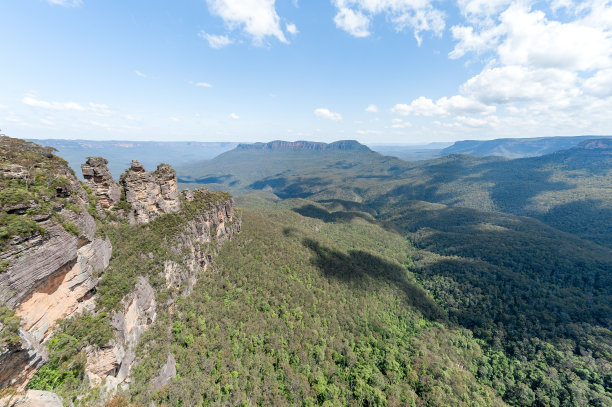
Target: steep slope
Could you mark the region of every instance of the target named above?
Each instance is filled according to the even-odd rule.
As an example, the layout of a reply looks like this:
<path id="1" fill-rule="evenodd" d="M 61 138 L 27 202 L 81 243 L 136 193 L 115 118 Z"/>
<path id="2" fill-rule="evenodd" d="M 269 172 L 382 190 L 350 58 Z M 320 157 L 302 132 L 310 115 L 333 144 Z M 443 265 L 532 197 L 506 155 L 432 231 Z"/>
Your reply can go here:
<path id="1" fill-rule="evenodd" d="M 363 205 L 338 201 L 316 203 L 303 202 L 292 209 L 301 214 L 327 223 L 350 222 L 356 219 L 382 225 L 403 235 L 421 249 L 413 253 L 414 264 L 411 269 L 448 315 L 451 322 L 470 330 L 475 337 L 484 341 L 485 357 L 480 362 L 477 376 L 483 382 L 492 386 L 505 401 L 513 405 L 610 405 L 612 401 L 612 307 L 612 252 L 546 226 L 533 219 L 414 201 L 398 205 L 391 211 L 373 217 Z M 284 207 L 287 201 L 278 201 L 271 206 Z"/>
<path id="2" fill-rule="evenodd" d="M 20 140 L 2 137 L 0 141 L 0 275 L 0 305 L 4 309 L 0 327 L 2 331 L 0 347 L 0 388 L 11 386 L 23 387 L 36 371 L 48 359 L 41 343 L 50 337 L 57 321 L 87 307 L 92 293 L 97 284 L 99 275 L 109 263 L 112 250 L 109 240 L 99 236 L 94 218 L 89 212 L 90 198 L 64 160 L 54 155 L 53 150 Z"/>
<path id="3" fill-rule="evenodd" d="M 201 275 L 191 295 L 176 303 L 174 315 L 159 316 L 137 353 L 143 360 L 135 375 L 130 391 L 133 400 L 148 405 L 151 400 L 169 405 L 409 405 L 504 405 L 488 388 L 477 381 L 473 373 L 484 354 L 467 332 L 446 326 L 444 315 L 425 291 L 421 289 L 409 270 L 414 249 L 399 235 L 362 219 L 346 223 L 327 222 L 302 216 L 289 209 L 307 202 L 283 203 L 287 209 L 243 211 L 243 232 L 222 247 L 209 273 Z M 177 377 L 156 392 L 151 392 L 151 384 L 165 363 L 168 349 L 176 362 Z"/>
<path id="4" fill-rule="evenodd" d="M 233 202 L 229 194 L 200 189 L 179 194 L 174 170 L 166 164 L 159 165 L 157 171 L 149 173 L 135 160 L 122 179 L 121 188 L 112 178 L 102 157 L 92 157 L 82 166 L 89 185 L 82 184 L 63 160 L 53 154 L 53 149 L 15 139 L 3 137 L 0 141 L 0 244 L 0 405 L 15 405 L 48 402 L 55 406 L 59 400 L 51 391 L 57 392 L 66 404 L 87 405 L 101 403 L 120 388 L 128 388 L 134 366 L 140 364 L 134 353 L 143 335 L 162 311 L 180 297 L 189 295 L 199 275 L 207 270 L 220 246 L 240 230 L 240 220 L 234 216 Z M 173 375 L 164 369 L 159 387 Z M 111 254 L 111 244 L 122 249 Z"/>

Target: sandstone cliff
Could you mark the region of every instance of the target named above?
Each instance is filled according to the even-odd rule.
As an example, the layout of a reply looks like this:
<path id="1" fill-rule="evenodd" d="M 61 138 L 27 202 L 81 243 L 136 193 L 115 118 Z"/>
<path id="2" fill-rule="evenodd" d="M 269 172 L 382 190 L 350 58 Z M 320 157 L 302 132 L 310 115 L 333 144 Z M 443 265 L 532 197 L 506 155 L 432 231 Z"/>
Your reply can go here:
<path id="1" fill-rule="evenodd" d="M 100 207 L 104 209 L 111 209 L 121 198 L 121 190 L 119 186 L 114 180 L 110 172 L 107 167 L 108 161 L 101 157 L 89 157 L 85 164 L 81 166 L 83 177 L 87 180 L 87 184 L 94 193 L 98 200 Z"/>
<path id="2" fill-rule="evenodd" d="M 178 296 L 190 294 L 199 274 L 207 269 L 220 245 L 240 230 L 240 219 L 235 218 L 232 198 L 227 193 L 213 193 L 203 189 L 179 193 L 175 171 L 167 164 L 160 164 L 155 172 L 149 173 L 136 160 L 122 176 L 119 185 L 114 181 L 107 168 L 107 161 L 99 157 L 90 157 L 81 168 L 91 193 L 79 182 L 64 160 L 52 154 L 52 149 L 2 136 L 0 143 L 0 270 L 0 389 L 10 387 L 20 391 L 53 354 L 45 345 L 51 337 L 64 329 L 58 320 L 103 316 L 111 341 L 79 342 L 78 348 L 70 350 L 72 356 L 82 361 L 85 372 L 83 384 L 101 389 L 103 394 L 112 394 L 118 389 L 129 385 L 131 372 L 139 362 L 136 351 L 142 336 L 156 320 L 160 312 L 168 313 Z M 119 281 L 123 278 L 120 261 L 113 266 L 111 240 L 100 233 L 100 228 L 122 228 L 128 233 L 138 233 L 144 228 L 172 252 L 172 257 L 155 259 L 160 253 L 147 252 L 144 247 L 134 247 L 143 261 L 142 269 L 134 261 L 130 266 L 137 276 L 132 287 L 112 308 L 99 308 L 99 279 L 111 270 Z M 169 350 L 164 357 L 164 364 L 150 386 L 152 390 L 161 387 L 177 373 L 174 359 Z M 178 215 L 168 219 L 175 227 L 174 231 L 152 229 L 146 224 L 172 212 Z M 27 393 L 14 400 L 31 400 L 33 394 Z M 162 264 L 157 272 L 144 264 Z M 161 288 L 150 281 L 165 281 Z M 134 226 L 121 225 L 127 221 Z"/>
<path id="3" fill-rule="evenodd" d="M 121 176 L 120 181 L 125 190 L 126 200 L 131 206 L 128 216 L 129 223 L 146 223 L 154 219 L 163 214 L 177 212 L 180 208 L 180 202 L 176 174 L 174 170 L 167 164 L 160 164 L 154 173 L 148 173 L 138 161 L 134 160 L 128 170 Z"/>
<path id="4" fill-rule="evenodd" d="M 4 265 L 0 277 L 0 304 L 5 304 L 12 308 L 21 321 L 19 332 L 20 343 L 5 347 L 0 355 L 0 388 L 14 385 L 22 387 L 46 360 L 46 354 L 41 346 L 42 342 L 49 337 L 57 320 L 69 316 L 87 304 L 87 300 L 97 284 L 98 276 L 108 264 L 111 256 L 111 244 L 106 238 L 96 237 L 96 225 L 93 217 L 87 210 L 89 206 L 88 194 L 64 161 L 52 155 L 50 150 L 19 140 L 4 138 L 0 141 L 0 164 L 3 188 L 0 200 L 0 208 L 3 212 L 2 219 L 0 260 Z"/>
<path id="5" fill-rule="evenodd" d="M 240 231 L 241 221 L 235 217 L 232 198 L 219 199 L 213 194 L 204 189 L 185 191 L 183 195 L 182 215 L 184 220 L 177 236 L 167 235 L 168 242 L 172 247 L 172 251 L 180 256 L 174 260 L 165 260 L 162 274 L 169 292 L 161 310 L 157 310 L 160 305 L 156 297 L 156 292 L 144 276 L 139 277 L 135 289 L 121 300 L 120 309 L 113 314 L 112 325 L 116 333 L 115 338 L 106 347 L 91 347 L 87 352 L 87 374 L 92 386 L 103 384 L 104 389 L 111 393 L 129 383 L 131 370 L 140 362 L 135 351 L 143 333 L 155 322 L 159 312 L 167 312 L 167 308 L 174 302 L 179 295 L 185 296 L 190 294 L 199 274 L 207 270 L 220 246 L 225 241 Z M 168 352 L 166 363 L 160 370 L 152 385 L 152 389 L 164 385 L 176 372 L 173 355 Z M 155 257 L 149 253 L 148 258 Z"/>

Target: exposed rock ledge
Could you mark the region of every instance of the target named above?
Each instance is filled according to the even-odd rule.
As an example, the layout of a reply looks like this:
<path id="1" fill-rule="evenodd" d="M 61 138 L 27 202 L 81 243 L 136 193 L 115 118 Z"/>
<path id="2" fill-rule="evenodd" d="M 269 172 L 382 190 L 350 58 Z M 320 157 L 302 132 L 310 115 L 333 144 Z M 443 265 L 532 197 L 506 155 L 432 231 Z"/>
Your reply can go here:
<path id="1" fill-rule="evenodd" d="M 96 223 L 87 210 L 89 202 L 87 193 L 71 171 L 66 166 L 60 175 L 68 179 L 70 183 L 58 191 L 58 196 L 67 199 L 72 206 L 58 206 L 56 210 L 63 222 L 69 222 L 78 229 L 69 234 L 56 218 L 48 216 L 40 218 L 38 224 L 46 230 L 45 234 L 37 233 L 25 238 L 14 238 L 0 255 L 0 259 L 7 264 L 6 272 L 0 273 L 0 302 L 15 308 L 15 314 L 21 318 L 20 345 L 14 345 L 0 351 L 0 388 L 12 386 L 22 388 L 48 357 L 40 344 L 51 335 L 54 325 L 58 319 L 67 317 L 85 305 L 91 291 L 95 288 L 99 275 L 108 265 L 112 250 L 109 240 L 96 237 Z"/>
<path id="2" fill-rule="evenodd" d="M 112 253 L 110 240 L 96 236 L 96 222 L 89 212 L 89 196 L 69 168 L 60 159 L 58 175 L 68 180 L 68 184 L 56 187 L 57 195 L 53 202 L 53 213 L 26 215 L 30 209 L 41 209 L 35 202 L 0 208 L 13 214 L 28 216 L 40 226 L 39 231 L 25 237 L 17 236 L 3 246 L 0 256 L 0 304 L 8 304 L 20 318 L 19 341 L 0 349 L 0 389 L 11 387 L 20 392 L 48 358 L 43 343 L 52 336 L 56 322 L 92 305 L 99 277 L 109 264 Z M 240 230 L 241 224 L 234 216 L 233 200 L 224 198 L 217 202 L 208 202 L 208 190 L 197 190 L 184 192 L 184 201 L 202 199 L 206 206 L 196 206 L 177 241 L 175 251 L 186 254 L 180 263 L 167 262 L 163 271 L 168 287 L 177 295 L 189 295 L 199 273 L 207 269 L 220 245 Z M 123 307 L 113 315 L 112 325 L 116 332 L 115 339 L 103 348 L 87 348 L 86 372 L 91 385 L 103 384 L 110 394 L 129 383 L 130 372 L 138 362 L 135 351 L 143 333 L 155 322 L 157 315 L 155 292 L 145 277 L 140 277 L 134 291 L 123 299 Z M 146 172 L 140 163 L 134 161 L 121 179 L 126 201 L 121 210 L 131 223 L 146 223 L 166 213 L 178 212 L 182 205 L 174 169 L 162 163 L 153 174 Z M 121 201 L 121 190 L 109 174 L 104 158 L 90 158 L 82 168 L 92 190 L 98 199 L 97 211 L 102 215 Z M 51 393 L 29 391 L 11 401 L 11 405 L 57 405 L 57 397 Z M 152 390 L 167 383 L 176 373 L 175 358 L 168 352 L 168 359 L 152 385 Z M 0 175 L 5 179 L 21 179 L 29 176 L 24 166 L 9 164 L 0 167 Z"/>
<path id="3" fill-rule="evenodd" d="M 156 309 L 157 304 L 154 291 L 144 277 L 140 277 L 134 292 L 126 296 L 122 301 L 123 306 L 120 312 L 114 314 L 112 324 L 116 332 L 116 340 L 107 347 L 99 349 L 91 348 L 87 350 L 87 374 L 92 386 L 104 383 L 105 391 L 112 393 L 129 383 L 129 376 L 134 366 L 140 363 L 134 351 L 142 335 L 155 321 L 157 316 Z M 234 216 L 233 201 L 230 199 L 211 204 L 209 209 L 203 210 L 191 220 L 186 223 L 175 247 L 176 253 L 185 253 L 183 260 L 179 263 L 169 261 L 165 263 L 164 272 L 168 288 L 174 289 L 175 296 L 179 294 L 185 296 L 190 294 L 199 274 L 208 268 L 220 245 L 232 236 L 240 231 L 241 221 Z M 177 373 L 173 356 L 169 353 L 167 361 L 152 384 L 152 390 L 165 384 Z M 185 200 L 190 201 L 199 194 L 208 194 L 205 190 L 185 191 Z"/>

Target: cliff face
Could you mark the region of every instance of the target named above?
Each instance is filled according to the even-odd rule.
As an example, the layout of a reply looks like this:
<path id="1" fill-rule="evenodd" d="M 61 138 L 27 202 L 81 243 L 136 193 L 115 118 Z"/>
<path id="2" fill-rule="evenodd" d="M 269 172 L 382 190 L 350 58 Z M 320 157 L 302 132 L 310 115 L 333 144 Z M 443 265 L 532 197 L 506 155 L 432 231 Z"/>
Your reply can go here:
<path id="1" fill-rule="evenodd" d="M 180 203 L 177 180 L 175 171 L 168 164 L 160 164 L 155 172 L 151 173 L 147 172 L 139 161 L 133 160 L 130 168 L 121 176 L 120 182 L 125 190 L 126 200 L 131 206 L 128 216 L 130 223 L 146 223 L 158 217 L 163 214 L 177 212 L 180 208 Z"/>
<path id="2" fill-rule="evenodd" d="M 3 239 L 0 256 L 5 268 L 0 274 L 0 302 L 12 308 L 22 322 L 18 333 L 21 343 L 6 347 L 0 356 L 0 388 L 12 385 L 23 386 L 47 358 L 40 344 L 50 336 L 57 320 L 69 316 L 87 304 L 87 300 L 97 283 L 99 275 L 109 263 L 112 251 L 110 243 L 107 239 L 96 237 L 96 225 L 93 217 L 88 213 L 89 199 L 87 193 L 64 161 L 32 145 L 13 140 L 2 139 L 0 143 L 0 165 L 4 190 L 2 206 L 3 216 Z"/>
<path id="3" fill-rule="evenodd" d="M 139 363 L 135 350 L 143 334 L 156 320 L 159 312 L 165 312 L 178 296 L 190 293 L 199 273 L 207 269 L 220 245 L 240 230 L 240 219 L 235 219 L 233 202 L 227 193 L 211 193 L 206 190 L 187 191 L 180 197 L 175 172 L 170 166 L 162 164 L 150 174 L 136 160 L 121 178 L 121 187 L 111 177 L 104 158 L 91 158 L 81 167 L 95 198 L 91 197 L 62 159 L 53 155 L 51 149 L 3 136 L 0 141 L 0 257 L 0 388 L 12 387 L 21 390 L 48 359 L 45 343 L 55 333 L 57 321 L 74 315 L 82 310 L 98 313 L 95 304 L 99 279 L 110 264 L 113 249 L 109 239 L 100 235 L 98 226 L 110 220 L 135 224 L 150 222 L 164 214 L 180 212 L 181 227 L 171 236 L 161 236 L 178 256 L 164 262 L 158 278 L 166 282 L 163 308 L 159 309 L 158 287 L 154 289 L 149 280 L 150 270 L 142 270 L 133 289 L 121 299 L 111 318 L 114 339 L 102 346 L 89 345 L 77 351 L 86 356 L 85 372 L 91 386 L 99 386 L 111 394 L 119 387 L 128 385 L 133 367 Z M 152 386 L 163 386 L 176 372 L 174 358 L 168 353 L 166 362 Z M 155 254 L 143 252 L 151 260 Z M 121 188 L 126 192 L 123 199 Z"/>
<path id="4" fill-rule="evenodd" d="M 92 190 L 96 196 L 102 209 L 111 209 L 121 198 L 121 190 L 119 186 L 114 180 L 107 166 L 108 162 L 107 160 L 101 157 L 89 157 L 85 164 L 81 166 L 83 177 L 87 180 L 87 184 Z"/>
<path id="5" fill-rule="evenodd" d="M 204 203 L 210 194 L 206 189 L 184 192 L 185 210 L 190 213 L 189 220 L 185 221 L 178 236 L 167 236 L 175 253 L 182 253 L 181 258 L 176 261 L 168 260 L 164 262 L 162 276 L 170 293 L 162 310 L 158 311 L 159 306 L 155 291 L 145 277 L 139 277 L 135 290 L 122 299 L 120 309 L 113 314 L 112 325 L 116 333 L 115 338 L 108 346 L 101 348 L 89 348 L 87 354 L 87 374 L 91 385 L 98 385 L 104 383 L 104 389 L 110 393 L 129 383 L 131 371 L 139 362 L 136 353 L 136 348 L 143 334 L 156 320 L 158 313 L 166 311 L 179 295 L 185 296 L 190 294 L 199 274 L 207 270 L 220 245 L 240 231 L 241 223 L 234 215 L 233 201 L 229 199 Z M 176 373 L 173 356 L 169 353 L 165 364 L 152 384 L 152 388 L 161 387 Z"/>

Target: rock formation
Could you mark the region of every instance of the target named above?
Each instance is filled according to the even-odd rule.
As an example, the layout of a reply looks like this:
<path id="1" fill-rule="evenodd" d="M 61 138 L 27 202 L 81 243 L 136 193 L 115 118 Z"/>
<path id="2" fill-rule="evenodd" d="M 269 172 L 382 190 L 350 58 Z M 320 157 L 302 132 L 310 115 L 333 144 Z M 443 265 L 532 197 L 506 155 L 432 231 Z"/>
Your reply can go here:
<path id="1" fill-rule="evenodd" d="M 207 270 L 221 244 L 241 230 L 241 220 L 234 217 L 233 200 L 229 199 L 210 203 L 205 207 L 204 202 L 209 192 L 203 188 L 193 191 L 185 191 L 184 195 L 187 202 L 198 202 L 192 219 L 186 222 L 178 239 L 173 245 L 175 253 L 184 253 L 181 262 L 165 261 L 163 272 L 167 285 L 174 293 L 169 302 L 173 302 L 177 295 L 190 295 L 200 273 Z M 116 332 L 115 341 L 107 347 L 100 349 L 89 349 L 87 353 L 87 373 L 91 384 L 105 383 L 105 389 L 111 393 L 128 381 L 131 370 L 138 361 L 135 355 L 135 349 L 142 335 L 156 320 L 156 302 L 155 293 L 146 279 L 141 277 L 134 291 L 123 299 L 121 309 L 113 314 L 112 325 Z M 174 358 L 169 354 L 167 363 L 163 367 L 152 385 L 162 387 L 176 372 Z"/>
<path id="2" fill-rule="evenodd" d="M 14 397 L 10 396 L 0 399 L 0 405 L 6 407 L 63 407 L 62 399 L 54 393 L 46 391 L 32 390 L 28 390 L 25 394 Z"/>
<path id="3" fill-rule="evenodd" d="M 58 320 L 69 317 L 84 309 L 93 310 L 98 280 L 109 264 L 113 247 L 108 239 L 99 235 L 96 221 L 89 211 L 94 203 L 65 161 L 56 156 L 47 148 L 15 139 L 0 138 L 0 187 L 10 191 L 0 197 L 0 209 L 8 220 L 20 228 L 9 231 L 3 223 L 0 238 L 0 308 L 9 309 L 13 316 L 0 309 L 0 338 L 12 338 L 0 343 L 0 389 L 10 387 L 20 392 L 48 358 L 44 343 L 54 334 L 54 328 Z M 179 295 L 189 295 L 199 273 L 207 269 L 220 245 L 240 230 L 241 222 L 234 215 L 233 202 L 228 194 L 210 192 L 204 189 L 185 192 L 183 198 L 179 195 L 175 171 L 166 164 L 159 165 L 156 171 L 149 173 L 136 160 L 120 179 L 125 192 L 125 202 L 121 196 L 121 189 L 108 172 L 106 159 L 91 156 L 82 167 L 83 174 L 97 199 L 98 221 L 107 222 L 103 209 L 112 209 L 119 218 L 123 215 L 132 223 L 146 223 L 164 214 L 185 210 L 185 225 L 174 239 L 173 250 L 184 257 L 179 262 L 165 261 L 162 274 L 171 293 L 164 305 L 172 304 Z M 138 279 L 135 289 L 123 298 L 117 311 L 112 314 L 111 325 L 115 332 L 114 339 L 101 347 L 90 345 L 84 349 L 87 357 L 85 370 L 91 386 L 101 385 L 110 394 L 129 383 L 131 370 L 139 362 L 135 352 L 142 335 L 156 321 L 158 309 L 156 294 L 144 272 Z M 8 405 L 61 405 L 61 401 L 52 393 L 28 391 L 11 399 Z M 151 384 L 152 391 L 165 385 L 176 373 L 176 363 L 172 354 L 168 353 L 167 361 Z M 30 187 L 37 181 L 36 190 Z"/>
<path id="4" fill-rule="evenodd" d="M 102 209 L 111 209 L 121 198 L 121 190 L 118 184 L 114 181 L 110 172 L 107 167 L 108 161 L 101 157 L 89 157 L 86 162 L 86 163 L 81 166 L 83 176 L 86 180 L 88 185 L 96 196 Z"/>
<path id="5" fill-rule="evenodd" d="M 129 169 L 121 176 L 120 181 L 125 190 L 126 200 L 132 207 L 128 215 L 129 223 L 146 223 L 154 219 L 163 214 L 177 212 L 180 208 L 180 203 L 177 180 L 175 171 L 168 164 L 160 164 L 152 174 L 146 171 L 140 162 L 133 160 Z"/>
<path id="6" fill-rule="evenodd" d="M 108 265 L 112 251 L 110 242 L 104 238 L 96 236 L 96 225 L 92 216 L 88 213 L 89 197 L 73 173 L 62 159 L 42 154 L 36 160 L 24 159 L 24 165 L 11 164 L 0 166 L 4 181 L 13 182 L 5 185 L 26 185 L 25 192 L 19 189 L 15 191 L 30 197 L 0 208 L 13 216 L 14 222 L 29 225 L 24 231 L 13 236 L 1 246 L 0 259 L 5 268 L 0 274 L 0 305 L 5 304 L 12 308 L 22 322 L 18 333 L 21 342 L 0 350 L 0 388 L 11 386 L 23 387 L 48 357 L 40 344 L 49 337 L 57 320 L 68 316 L 87 305 L 90 292 L 95 288 L 99 275 Z M 9 157 L 16 154 L 12 149 L 27 150 L 37 148 L 28 144 L 14 145 L 8 140 L 2 140 L 1 153 Z M 45 175 L 47 180 L 37 187 L 46 189 L 50 195 L 37 196 L 29 192 L 29 185 Z"/>
<path id="7" fill-rule="evenodd" d="M 90 349 L 88 353 L 86 372 L 92 385 L 100 384 L 104 380 L 106 389 L 112 392 L 125 381 L 129 374 L 135 360 L 135 349 L 142 335 L 156 319 L 156 307 L 155 292 L 148 282 L 144 277 L 140 277 L 134 291 L 124 298 L 122 310 L 114 313 L 111 323 L 116 332 L 116 338 L 110 346 L 102 349 Z"/>

